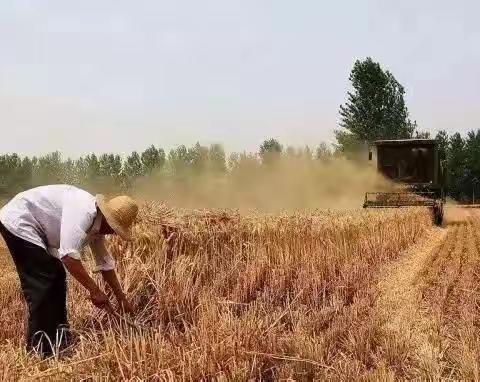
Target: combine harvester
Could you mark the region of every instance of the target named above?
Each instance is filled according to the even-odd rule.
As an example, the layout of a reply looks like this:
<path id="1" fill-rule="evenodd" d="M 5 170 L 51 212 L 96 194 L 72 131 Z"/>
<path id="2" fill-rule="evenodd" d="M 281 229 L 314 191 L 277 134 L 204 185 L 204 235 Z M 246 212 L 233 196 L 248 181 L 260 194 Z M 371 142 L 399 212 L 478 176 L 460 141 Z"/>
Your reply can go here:
<path id="1" fill-rule="evenodd" d="M 377 169 L 382 175 L 396 183 L 399 188 L 398 192 L 369 192 L 365 194 L 364 208 L 395 208 L 424 206 L 431 209 L 435 224 L 441 225 L 443 221 L 445 199 L 440 181 L 441 171 L 438 158 L 438 147 L 435 139 L 406 139 L 404 140 L 380 140 L 374 142 L 374 150 L 369 152 L 369 161 L 376 157 Z"/>

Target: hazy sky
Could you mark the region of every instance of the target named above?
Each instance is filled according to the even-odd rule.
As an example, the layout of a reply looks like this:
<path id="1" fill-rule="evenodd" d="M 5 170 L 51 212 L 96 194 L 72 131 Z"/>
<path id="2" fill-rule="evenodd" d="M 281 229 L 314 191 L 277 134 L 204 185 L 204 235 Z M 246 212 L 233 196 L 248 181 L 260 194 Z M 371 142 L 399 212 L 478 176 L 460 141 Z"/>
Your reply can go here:
<path id="1" fill-rule="evenodd" d="M 1 0 L 0 8 L 0 152 L 19 152 L 23 154 L 37 154 L 55 150 L 74 156 L 93 151 L 126 152 L 153 144 L 168 148 L 181 144 L 222 142 L 228 150 L 255 150 L 264 138 L 274 136 L 284 143 L 317 145 L 321 140 L 332 141 L 338 118 L 338 107 L 345 100 L 349 73 L 355 59 L 370 56 L 390 70 L 405 87 L 411 116 L 423 130 L 466 131 L 480 127 L 480 30 L 478 1 L 403 0 L 399 1 L 371 0 L 332 1 L 312 0 L 178 0 L 172 1 L 72 0 Z"/>

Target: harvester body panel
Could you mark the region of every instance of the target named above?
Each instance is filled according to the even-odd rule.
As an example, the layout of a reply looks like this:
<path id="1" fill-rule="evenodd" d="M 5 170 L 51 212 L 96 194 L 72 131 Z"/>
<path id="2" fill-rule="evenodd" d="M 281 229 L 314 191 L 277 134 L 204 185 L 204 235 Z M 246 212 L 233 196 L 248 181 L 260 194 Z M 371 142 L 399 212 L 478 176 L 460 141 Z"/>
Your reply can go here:
<path id="1" fill-rule="evenodd" d="M 442 189 L 439 183 L 439 174 L 438 149 L 437 142 L 432 139 L 407 139 L 403 140 L 383 140 L 374 142 L 376 151 L 377 169 L 382 175 L 403 187 L 402 192 L 367 192 L 365 195 L 364 208 L 395 208 L 421 206 L 430 207 L 433 211 L 435 223 L 441 224 L 443 217 L 443 207 L 444 201 Z"/>
<path id="2" fill-rule="evenodd" d="M 392 140 L 376 141 L 375 143 L 377 154 L 377 167 L 378 171 L 388 178 L 397 182 L 408 184 L 423 184 L 438 185 L 438 149 L 435 140 L 427 139 L 413 139 L 411 140 Z"/>

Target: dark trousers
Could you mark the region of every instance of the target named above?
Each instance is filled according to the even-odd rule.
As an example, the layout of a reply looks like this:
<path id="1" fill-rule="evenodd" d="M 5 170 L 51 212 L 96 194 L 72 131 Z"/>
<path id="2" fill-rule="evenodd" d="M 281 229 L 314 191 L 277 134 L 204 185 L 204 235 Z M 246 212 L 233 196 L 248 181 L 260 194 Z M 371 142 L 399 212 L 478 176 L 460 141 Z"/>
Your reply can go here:
<path id="1" fill-rule="evenodd" d="M 0 232 L 6 243 L 13 259 L 18 273 L 24 297 L 27 303 L 29 312 L 27 338 L 27 350 L 35 349 L 45 356 L 50 355 L 66 345 L 68 341 L 68 328 L 66 302 L 66 295 L 67 291 L 65 270 L 61 261 L 47 253 L 44 249 L 12 234 L 0 222 Z"/>

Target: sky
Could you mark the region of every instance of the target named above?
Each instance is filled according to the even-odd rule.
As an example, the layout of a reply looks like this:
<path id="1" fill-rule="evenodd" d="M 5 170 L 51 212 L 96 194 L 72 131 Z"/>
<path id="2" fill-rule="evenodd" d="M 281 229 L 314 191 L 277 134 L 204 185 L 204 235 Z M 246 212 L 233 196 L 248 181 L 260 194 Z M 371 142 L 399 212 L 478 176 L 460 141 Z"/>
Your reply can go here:
<path id="1" fill-rule="evenodd" d="M 406 89 L 406 98 L 412 119 L 417 121 L 419 129 L 435 132 L 441 129 L 464 132 L 480 127 L 480 30 L 478 1 L 408 0 L 397 1 L 381 0 L 201 0 L 152 1 L 94 0 L 0 0 L 0 153 L 15 152 L 25 155 L 37 155 L 57 150 L 68 156 L 76 157 L 91 152 L 111 152 L 126 153 L 152 144 L 168 149 L 180 145 L 222 143 L 228 151 L 255 151 L 264 139 L 274 137 L 284 144 L 317 146 L 321 141 L 334 142 L 333 130 L 338 128 L 338 111 L 349 89 L 348 77 L 355 60 L 370 56 L 391 72 Z"/>

